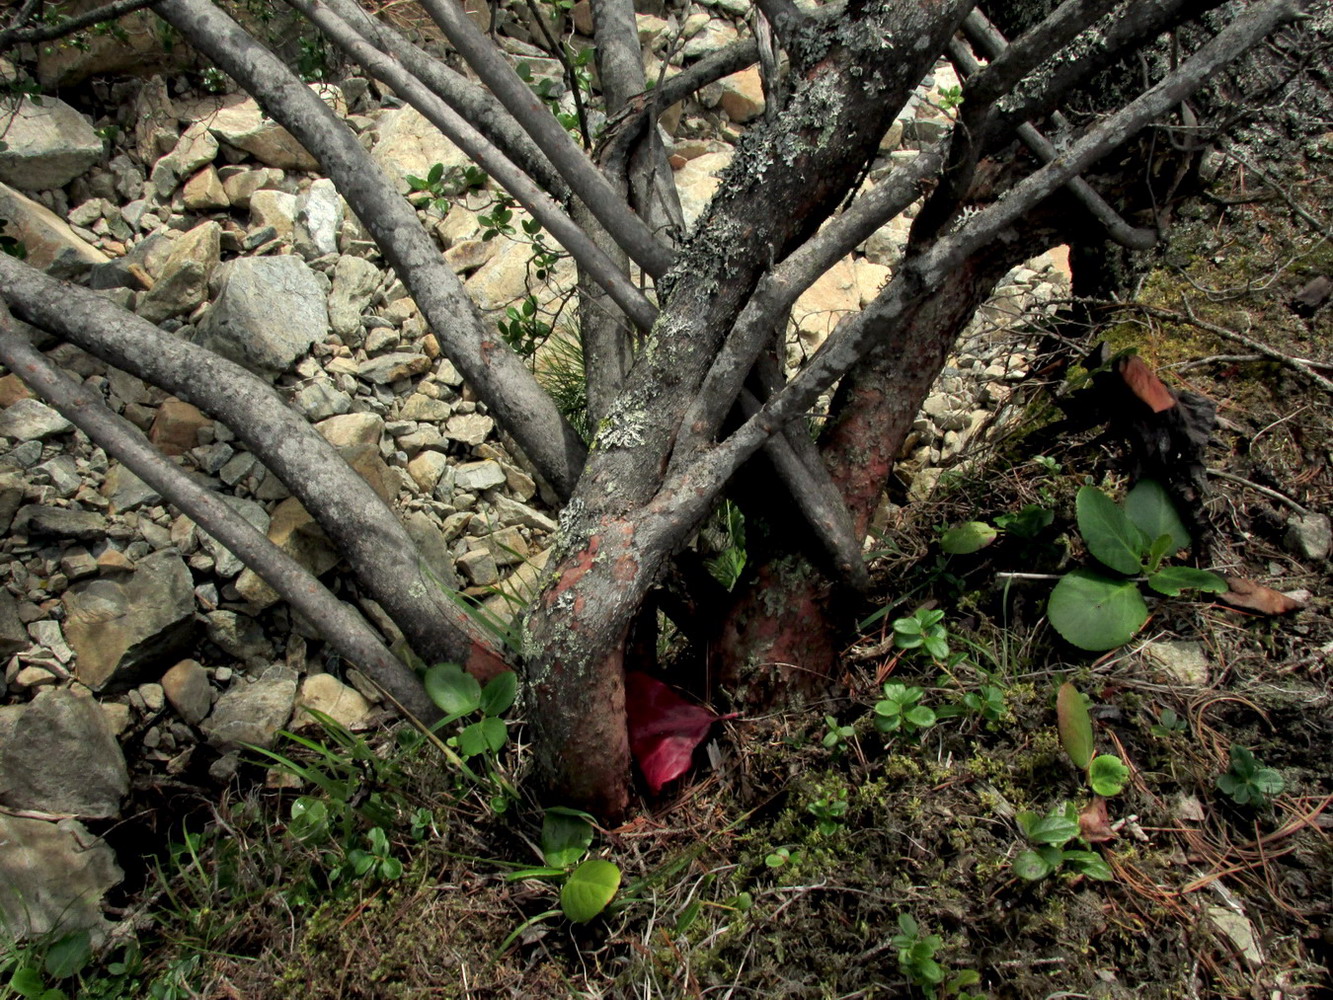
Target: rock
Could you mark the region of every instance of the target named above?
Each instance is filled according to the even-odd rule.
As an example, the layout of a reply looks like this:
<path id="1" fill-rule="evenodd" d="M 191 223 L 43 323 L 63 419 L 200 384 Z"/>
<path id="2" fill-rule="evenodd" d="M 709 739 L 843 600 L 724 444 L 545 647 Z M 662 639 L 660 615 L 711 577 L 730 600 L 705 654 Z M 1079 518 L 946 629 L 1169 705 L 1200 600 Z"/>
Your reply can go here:
<path id="1" fill-rule="evenodd" d="M 446 174 L 452 168 L 464 169 L 472 163 L 463 151 L 444 136 L 417 111 L 409 106 L 381 113 L 377 127 L 378 140 L 372 151 L 372 157 L 398 185 L 399 192 L 405 194 L 410 190 L 407 175 L 425 178 L 435 163 L 443 164 Z"/>
<path id="2" fill-rule="evenodd" d="M 1172 684 L 1201 687 L 1209 683 L 1209 661 L 1200 643 L 1179 641 L 1169 642 L 1147 642 L 1140 651 L 1154 665 L 1165 673 Z"/>
<path id="3" fill-rule="evenodd" d="M 236 166 L 222 168 L 219 172 L 225 196 L 232 207 L 250 209 L 252 198 L 259 190 L 281 188 L 285 175 L 283 171 L 271 168 L 251 168 Z"/>
<path id="4" fill-rule="evenodd" d="M 483 602 L 484 607 L 499 623 L 507 624 L 538 594 L 550 553 L 549 549 L 538 553 L 521 565 L 499 584 L 498 592 Z"/>
<path id="5" fill-rule="evenodd" d="M 193 174 L 201 168 L 212 163 L 219 150 L 218 142 L 203 122 L 195 122 L 188 127 L 175 144 L 171 151 L 162 157 L 153 165 L 150 175 L 152 190 L 160 201 L 168 201 L 181 180 Z"/>
<path id="6" fill-rule="evenodd" d="M 516 527 L 508 527 L 473 540 L 473 548 L 480 547 L 491 553 L 498 566 L 505 567 L 524 562 L 532 553 L 526 540 Z"/>
<path id="7" fill-rule="evenodd" d="M 7 937 L 14 940 L 52 940 L 74 930 L 89 930 L 92 947 L 100 948 L 113 925 L 102 915 L 102 896 L 121 881 L 123 873 L 117 865 L 113 851 L 102 838 L 93 836 L 78 820 L 66 819 L 55 822 L 0 814 L 0 843 L 6 847 L 0 854 L 0 911 Z"/>
<path id="8" fill-rule="evenodd" d="M 170 317 L 190 313 L 207 299 L 210 280 L 219 263 L 221 250 L 221 226 L 210 220 L 196 226 L 175 241 L 161 271 L 161 275 L 150 290 L 139 301 L 136 312 L 150 322 L 159 323 Z"/>
<path id="9" fill-rule="evenodd" d="M 44 649 L 50 651 L 61 665 L 68 664 L 74 657 L 73 651 L 65 641 L 59 622 L 51 619 L 43 619 L 30 623 L 27 628 L 29 634 L 35 643 Z"/>
<path id="10" fill-rule="evenodd" d="M 1294 516 L 1288 519 L 1284 542 L 1289 550 L 1307 559 L 1320 560 L 1327 558 L 1333 548 L 1333 528 L 1327 515 L 1318 513 L 1311 513 L 1301 516 Z"/>
<path id="11" fill-rule="evenodd" d="M 400 419 L 410 421 L 444 422 L 448 420 L 452 413 L 452 406 L 445 400 L 433 398 L 419 392 L 408 397 L 401 407 L 399 414 Z"/>
<path id="12" fill-rule="evenodd" d="M 792 320 L 796 325 L 799 337 L 807 352 L 812 352 L 819 347 L 842 317 L 860 308 L 860 289 L 856 272 L 849 258 L 844 258 L 823 274 L 798 298 L 792 310 Z"/>
<path id="13" fill-rule="evenodd" d="M 269 748 L 273 743 L 278 729 L 286 725 L 292 714 L 297 687 L 297 673 L 284 665 L 272 665 L 259 680 L 236 683 L 219 698 L 212 713 L 202 725 L 210 744 L 221 750 L 239 749 L 246 743 Z"/>
<path id="14" fill-rule="evenodd" d="M 1205 911 L 1209 920 L 1229 941 L 1249 964 L 1256 968 L 1264 964 L 1263 952 L 1256 941 L 1254 931 L 1250 922 L 1244 915 L 1224 906 L 1216 905 L 1208 905 Z"/>
<path id="15" fill-rule="evenodd" d="M 460 414 L 449 418 L 446 425 L 446 434 L 450 438 L 472 446 L 481 445 L 494 431 L 494 420 L 488 416 L 474 413 L 472 414 Z"/>
<path id="16" fill-rule="evenodd" d="M 254 618 L 227 610 L 217 610 L 206 615 L 206 629 L 209 640 L 229 655 L 249 664 L 259 661 L 271 660 L 274 651 L 272 645 L 265 636 L 262 628 Z"/>
<path id="17" fill-rule="evenodd" d="M 244 566 L 241 560 L 227 549 L 204 529 L 199 528 L 199 541 L 205 549 L 214 559 L 214 571 L 220 578 L 231 578 L 241 572 Z M 263 506 L 254 501 L 221 493 L 221 499 L 245 520 L 261 533 L 266 533 L 270 524 L 270 518 Z"/>
<path id="18" fill-rule="evenodd" d="M 29 505 L 20 509 L 14 520 L 13 530 L 18 533 L 44 537 L 69 538 L 84 541 L 96 541 L 105 537 L 107 529 L 107 519 L 102 515 L 94 512 L 41 505 Z"/>
<path id="19" fill-rule="evenodd" d="M 163 454 L 174 457 L 184 454 L 199 445 L 199 431 L 212 425 L 212 421 L 193 405 L 171 396 L 159 406 L 148 434 L 149 438 Z"/>
<path id="20" fill-rule="evenodd" d="M 114 462 L 109 470 L 101 491 L 109 503 L 109 513 L 114 514 L 135 509 L 146 504 L 150 505 L 160 503 L 162 499 L 160 494 L 127 468 L 118 462 Z"/>
<path id="21" fill-rule="evenodd" d="M 147 75 L 191 66 L 199 55 L 189 44 L 164 45 L 162 23 L 150 10 L 138 10 L 114 19 L 115 31 L 84 30 L 77 35 L 78 45 L 60 41 L 37 45 L 37 79 L 46 88 L 73 86 L 91 76 Z M 70 0 L 60 7 L 61 16 L 72 17 L 104 5 L 103 0 Z"/>
<path id="22" fill-rule="evenodd" d="M 25 492 L 25 483 L 19 476 L 8 473 L 0 473 L 0 534 L 8 534 L 15 514 L 23 501 Z"/>
<path id="23" fill-rule="evenodd" d="M 359 346 L 364 335 L 361 318 L 362 313 L 368 308 L 381 276 L 380 270 L 369 261 L 359 257 L 342 256 L 334 267 L 332 286 L 329 297 L 329 319 L 332 332 L 340 337 L 348 346 Z"/>
<path id="24" fill-rule="evenodd" d="M 501 249 L 495 240 L 487 241 L 469 239 L 454 243 L 444 254 L 445 261 L 458 275 L 470 275 L 492 259 Z"/>
<path id="25" fill-rule="evenodd" d="M 329 331 L 325 280 L 296 256 L 238 258 L 218 268 L 219 293 L 212 307 L 196 328 L 191 339 L 257 372 L 271 377 L 286 371 L 317 342 L 323 341 Z"/>
<path id="26" fill-rule="evenodd" d="M 210 163 L 207 167 L 195 174 L 186 182 L 183 192 L 183 200 L 186 210 L 197 212 L 207 212 L 229 208 L 230 202 L 216 168 Z"/>
<path id="27" fill-rule="evenodd" d="M 6 588 L 0 587 L 0 657 L 8 657 L 31 646 L 31 640 L 18 614 L 16 601 Z"/>
<path id="28" fill-rule="evenodd" d="M 373 706 L 353 688 L 344 684 L 331 674 L 321 673 L 306 677 L 302 683 L 296 700 L 293 727 L 299 729 L 319 728 L 320 722 L 311 715 L 310 711 L 322 713 L 348 729 L 363 727 L 373 710 Z"/>
<path id="29" fill-rule="evenodd" d="M 458 559 L 458 567 L 466 576 L 472 585 L 480 587 L 493 586 L 499 582 L 499 573 L 497 564 L 493 556 L 483 547 L 482 549 L 470 551 Z"/>
<path id="30" fill-rule="evenodd" d="M 250 227 L 251 233 L 271 228 L 275 237 L 289 242 L 294 238 L 297 207 L 297 200 L 294 195 L 280 190 L 261 190 L 255 192 L 249 201 Z"/>
<path id="31" fill-rule="evenodd" d="M 308 190 L 297 199 L 296 228 L 296 244 L 299 252 L 308 259 L 336 253 L 338 249 L 337 240 L 346 210 L 346 205 L 330 179 L 322 178 L 313 182 Z"/>
<path id="32" fill-rule="evenodd" d="M 248 153 L 264 165 L 289 170 L 313 171 L 318 169 L 318 163 L 289 132 L 265 115 L 254 99 L 230 94 L 225 98 L 200 102 L 201 106 L 190 116 L 205 120 L 211 132 L 225 143 Z M 337 88 L 326 84 L 311 84 L 311 88 L 338 112 L 345 112 L 345 104 Z M 211 103 L 216 109 L 211 113 L 205 108 Z"/>
<path id="33" fill-rule="evenodd" d="M 374 413 L 359 412 L 339 415 L 320 421 L 314 428 L 331 444 L 337 448 L 366 444 L 378 446 L 385 427 L 383 419 Z"/>
<path id="34" fill-rule="evenodd" d="M 445 536 L 431 518 L 421 511 L 414 511 L 405 515 L 403 521 L 405 528 L 415 544 L 422 561 L 422 570 L 435 586 L 454 591 L 461 589 Z"/>
<path id="35" fill-rule="evenodd" d="M 41 96 L 40 103 L 25 94 L 17 100 L 6 101 L 0 109 L 0 133 L 4 136 L 5 146 L 0 152 L 0 181 L 29 190 L 44 190 L 63 187 L 103 158 L 103 143 L 86 120 L 73 108 L 61 100 L 48 96 Z"/>
<path id="36" fill-rule="evenodd" d="M 557 523 L 546 515 L 524 504 L 499 494 L 494 501 L 494 509 L 501 524 L 505 526 L 517 525 L 552 534 L 557 530 Z"/>
<path id="37" fill-rule="evenodd" d="M 312 421 L 320 421 L 336 415 L 349 413 L 352 406 L 352 396 L 337 389 L 328 381 L 318 380 L 305 385 L 296 394 L 292 402 Z"/>
<path id="38" fill-rule="evenodd" d="M 20 441 L 41 440 L 73 430 L 73 425 L 53 408 L 35 399 L 22 397 L 0 413 L 0 437 L 12 438 Z"/>
<path id="39" fill-rule="evenodd" d="M 392 506 L 400 487 L 400 481 L 397 475 L 391 471 L 381 456 L 378 446 L 367 444 L 339 449 L 341 455 L 351 468 L 358 473 L 387 504 Z"/>
<path id="40" fill-rule="evenodd" d="M 280 502 L 272 513 L 268 533 L 269 539 L 313 574 L 319 576 L 337 564 L 339 557 L 322 530 L 295 497 Z M 248 567 L 238 576 L 235 586 L 244 599 L 260 608 L 269 606 L 279 599 L 277 593 Z"/>
<path id="41" fill-rule="evenodd" d="M 753 66 L 720 80 L 722 91 L 721 106 L 733 123 L 743 124 L 763 114 L 765 104 L 763 88 L 758 67 Z"/>
<path id="42" fill-rule="evenodd" d="M 702 58 L 736 42 L 738 35 L 737 30 L 725 21 L 717 20 L 707 20 L 703 28 L 687 41 L 683 49 L 683 54 L 687 60 Z M 688 35 L 688 18 L 686 31 Z"/>
<path id="43" fill-rule="evenodd" d="M 697 220 L 703 213 L 720 184 L 720 176 L 731 161 L 733 155 L 729 152 L 708 153 L 689 160 L 673 174 L 687 228 L 692 228 Z"/>
<path id="44" fill-rule="evenodd" d="M 183 720 L 192 725 L 197 725 L 206 717 L 212 706 L 212 690 L 206 671 L 197 661 L 185 658 L 172 667 L 160 678 L 166 699 Z"/>
<path id="45" fill-rule="evenodd" d="M 107 263 L 109 258 L 77 235 L 63 219 L 36 202 L 0 182 L 0 217 L 8 221 L 3 232 L 19 241 L 26 251 L 25 263 L 57 277 L 70 278 L 82 276 L 94 266 Z"/>
<path id="46" fill-rule="evenodd" d="M 80 695 L 69 689 L 44 689 L 29 704 L 0 709 L 0 799 L 11 808 L 70 814 L 81 818 L 106 818 L 118 815 L 121 799 L 129 792 L 129 778 L 124 756 L 97 702 L 86 694 Z"/>
<path id="47" fill-rule="evenodd" d="M 469 492 L 478 492 L 500 486 L 506 482 L 506 477 L 503 469 L 498 462 L 488 460 L 478 462 L 464 463 L 456 468 L 456 489 Z"/>
<path id="48" fill-rule="evenodd" d="M 63 598 L 66 611 L 66 638 L 77 654 L 76 672 L 79 680 L 94 690 L 123 689 L 149 678 L 151 669 L 177 657 L 193 637 L 194 585 L 189 569 L 173 550 L 152 553 L 139 561 L 133 573 L 114 578 L 104 577 L 71 586 Z"/>
<path id="49" fill-rule="evenodd" d="M 386 385 L 402 379 L 422 374 L 431 368 L 430 358 L 420 354 L 396 352 L 369 359 L 358 366 L 358 376 L 378 385 Z"/>
<path id="50" fill-rule="evenodd" d="M 428 496 L 433 494 L 436 487 L 450 463 L 448 459 L 443 453 L 431 450 L 423 451 L 408 462 L 407 471 L 422 493 Z"/>

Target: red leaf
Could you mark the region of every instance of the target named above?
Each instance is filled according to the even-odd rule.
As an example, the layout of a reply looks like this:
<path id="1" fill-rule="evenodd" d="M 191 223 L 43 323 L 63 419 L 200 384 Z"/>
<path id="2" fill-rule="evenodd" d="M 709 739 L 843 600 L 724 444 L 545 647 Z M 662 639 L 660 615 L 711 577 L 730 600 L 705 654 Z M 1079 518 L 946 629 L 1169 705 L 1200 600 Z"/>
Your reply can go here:
<path id="1" fill-rule="evenodd" d="M 664 683 L 642 672 L 628 672 L 626 676 L 626 705 L 630 749 L 651 791 L 655 794 L 666 784 L 685 773 L 690 766 L 694 751 L 707 736 L 713 724 L 720 719 L 735 716 L 719 716 L 705 707 L 687 701 Z"/>
<path id="2" fill-rule="evenodd" d="M 1110 827 L 1105 798 L 1098 796 L 1080 811 L 1078 818 L 1081 837 L 1090 844 L 1104 842 L 1115 839 L 1116 834 Z"/>
<path id="3" fill-rule="evenodd" d="M 1130 355 L 1119 362 L 1118 368 L 1122 379 L 1135 396 L 1157 413 L 1173 408 L 1176 404 L 1176 397 L 1138 355 Z"/>
<path id="4" fill-rule="evenodd" d="M 1221 600 L 1235 607 L 1251 610 L 1270 615 L 1280 615 L 1299 609 L 1304 605 L 1300 600 L 1244 578 L 1226 577 L 1229 591 L 1220 595 Z"/>

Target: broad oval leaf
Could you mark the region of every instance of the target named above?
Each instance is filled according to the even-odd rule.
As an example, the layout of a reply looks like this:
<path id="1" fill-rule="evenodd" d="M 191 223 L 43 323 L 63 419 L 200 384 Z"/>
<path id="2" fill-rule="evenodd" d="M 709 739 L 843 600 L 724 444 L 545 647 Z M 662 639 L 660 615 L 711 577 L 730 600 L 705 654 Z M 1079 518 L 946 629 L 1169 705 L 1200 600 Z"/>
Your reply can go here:
<path id="1" fill-rule="evenodd" d="M 1113 874 L 1109 866 L 1102 856 L 1093 851 L 1074 850 L 1064 852 L 1064 861 L 1082 874 L 1094 879 L 1105 881 L 1113 880 Z"/>
<path id="2" fill-rule="evenodd" d="M 308 842 L 322 840 L 328 833 L 328 825 L 329 817 L 326 803 L 311 796 L 301 796 L 292 803 L 290 821 L 287 829 L 297 841 Z"/>
<path id="3" fill-rule="evenodd" d="M 543 859 L 548 866 L 566 870 L 580 860 L 594 839 L 592 819 L 588 814 L 562 807 L 555 807 L 546 810 L 543 822 L 541 841 Z"/>
<path id="4" fill-rule="evenodd" d="M 988 523 L 981 521 L 967 521 L 951 527 L 942 534 L 940 541 L 942 550 L 948 554 L 970 554 L 990 545 L 998 535 L 997 529 Z"/>
<path id="5" fill-rule="evenodd" d="M 476 711 L 481 705 L 481 688 L 478 681 L 455 663 L 441 663 L 428 668 L 423 679 L 423 683 L 429 697 L 446 715 L 457 717 Z"/>
<path id="6" fill-rule="evenodd" d="M 1123 509 L 1096 487 L 1084 486 L 1079 490 L 1076 500 L 1076 514 L 1079 529 L 1091 554 L 1105 565 L 1128 576 L 1138 573 L 1151 540 L 1128 516 Z"/>
<path id="7" fill-rule="evenodd" d="M 1091 763 L 1089 770 L 1089 782 L 1094 792 L 1099 796 L 1108 797 L 1115 795 L 1122 791 L 1130 775 L 1129 769 L 1117 755 L 1103 754 L 1095 758 Z"/>
<path id="8" fill-rule="evenodd" d="M 1055 867 L 1047 858 L 1033 850 L 1025 850 L 1016 857 L 1012 865 L 1013 871 L 1020 877 L 1029 881 L 1039 880 L 1051 874 Z"/>
<path id="9" fill-rule="evenodd" d="M 1025 832 L 1029 840 L 1036 844 L 1045 845 L 1060 846 L 1079 835 L 1080 827 L 1076 820 L 1072 820 L 1059 815 L 1053 815 L 1037 819 L 1028 825 Z"/>
<path id="10" fill-rule="evenodd" d="M 1165 534 L 1170 536 L 1172 548 L 1168 554 L 1190 547 L 1191 538 L 1169 495 L 1163 486 L 1155 480 L 1143 479 L 1126 496 L 1124 510 L 1129 519 L 1151 540 Z"/>
<path id="11" fill-rule="evenodd" d="M 1171 566 L 1151 575 L 1147 582 L 1152 589 L 1167 596 L 1179 596 L 1182 591 L 1188 589 L 1196 589 L 1210 593 L 1226 593 L 1228 589 L 1227 581 L 1218 574 L 1189 567 Z"/>
<path id="12" fill-rule="evenodd" d="M 509 669 L 494 676 L 481 691 L 479 706 L 485 715 L 492 717 L 500 716 L 511 708 L 516 700 L 518 688 L 517 673 Z"/>
<path id="13" fill-rule="evenodd" d="M 1048 616 L 1052 625 L 1061 636 L 1074 645 L 1089 651 L 1105 651 L 1124 644 L 1141 628 L 1148 618 L 1148 609 L 1134 582 L 1130 580 L 1113 580 L 1086 570 L 1075 570 L 1063 577 L 1055 586 L 1048 603 Z"/>
<path id="14" fill-rule="evenodd" d="M 66 979 L 78 974 L 86 967 L 92 956 L 91 938 L 89 930 L 84 929 L 71 932 L 63 936 L 49 947 L 45 956 L 44 967 L 48 975 L 54 979 Z"/>
<path id="15" fill-rule="evenodd" d="M 1079 770 L 1087 770 L 1092 759 L 1094 740 L 1091 720 L 1081 695 L 1071 683 L 1067 682 L 1061 685 L 1057 695 L 1057 720 L 1061 743 L 1071 760 Z"/>
<path id="16" fill-rule="evenodd" d="M 567 918 L 576 923 L 588 922 L 602 912 L 614 896 L 620 885 L 621 875 L 620 868 L 610 861 L 595 858 L 585 861 L 571 872 L 560 894 L 561 909 Z"/>

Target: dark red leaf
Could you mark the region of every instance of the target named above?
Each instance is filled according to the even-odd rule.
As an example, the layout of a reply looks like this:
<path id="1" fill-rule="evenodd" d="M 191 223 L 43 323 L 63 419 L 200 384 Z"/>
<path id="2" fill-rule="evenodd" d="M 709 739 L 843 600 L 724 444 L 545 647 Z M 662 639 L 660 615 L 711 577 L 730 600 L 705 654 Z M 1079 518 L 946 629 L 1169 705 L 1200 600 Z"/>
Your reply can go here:
<path id="1" fill-rule="evenodd" d="M 1115 839 L 1116 834 L 1110 827 L 1105 798 L 1098 796 L 1080 811 L 1078 818 L 1081 837 L 1090 844 L 1100 843 Z"/>
<path id="2" fill-rule="evenodd" d="M 651 791 L 655 794 L 665 785 L 688 770 L 695 750 L 706 737 L 715 721 L 733 716 L 719 716 L 707 708 L 686 700 L 661 681 L 641 672 L 628 672 L 626 676 L 626 706 L 630 749 Z"/>
<path id="3" fill-rule="evenodd" d="M 1270 615 L 1280 615 L 1299 609 L 1304 605 L 1300 600 L 1244 578 L 1226 577 L 1229 591 L 1219 595 L 1222 600 L 1235 607 L 1251 610 Z"/>
<path id="4" fill-rule="evenodd" d="M 1130 390 L 1144 403 L 1157 413 L 1173 408 L 1176 404 L 1176 397 L 1139 356 L 1131 355 L 1120 360 L 1118 367 L 1121 377 Z"/>

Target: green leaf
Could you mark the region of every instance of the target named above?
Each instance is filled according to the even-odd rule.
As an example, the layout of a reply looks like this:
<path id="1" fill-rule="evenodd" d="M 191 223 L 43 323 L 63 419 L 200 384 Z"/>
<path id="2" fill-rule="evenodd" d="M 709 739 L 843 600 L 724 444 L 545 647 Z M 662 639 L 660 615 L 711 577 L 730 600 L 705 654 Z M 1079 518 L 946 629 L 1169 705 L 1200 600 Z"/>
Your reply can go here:
<path id="1" fill-rule="evenodd" d="M 594 834 L 592 817 L 586 813 L 561 807 L 547 809 L 544 817 L 541 838 L 542 857 L 546 864 L 556 868 L 568 869 L 581 859 L 591 844 Z"/>
<path id="2" fill-rule="evenodd" d="M 1082 874 L 1094 879 L 1105 881 L 1113 880 L 1113 874 L 1109 866 L 1102 856 L 1092 851 L 1076 850 L 1064 851 L 1063 860 Z"/>
<path id="3" fill-rule="evenodd" d="M 1036 844 L 1061 846 L 1079 834 L 1079 827 L 1077 822 L 1058 815 L 1052 815 L 1035 819 L 1026 827 L 1025 832 L 1029 840 Z"/>
<path id="4" fill-rule="evenodd" d="M 967 521 L 954 526 L 944 532 L 939 540 L 944 553 L 961 555 L 973 553 L 991 544 L 998 535 L 996 528 L 984 521 Z"/>
<path id="5" fill-rule="evenodd" d="M 1129 778 L 1130 771 L 1117 755 L 1103 754 L 1092 760 L 1089 770 L 1089 783 L 1095 793 L 1103 797 L 1113 796 L 1122 791 Z"/>
<path id="6" fill-rule="evenodd" d="M 443 177 L 444 171 L 444 164 L 437 162 L 430 169 L 427 176 L 427 182 L 432 185 L 438 184 Z"/>
<path id="7" fill-rule="evenodd" d="M 511 708 L 517 698 L 518 682 L 517 673 L 511 670 L 498 674 L 487 683 L 481 692 L 480 707 L 485 715 L 491 717 L 498 717 Z"/>
<path id="8" fill-rule="evenodd" d="M 897 918 L 898 925 L 903 935 L 910 939 L 914 939 L 918 936 L 919 930 L 919 926 L 916 920 L 911 914 L 905 913 L 900 913 Z M 901 946 L 906 947 L 910 946 L 910 940 Z"/>
<path id="9" fill-rule="evenodd" d="M 301 796 L 292 803 L 290 821 L 287 829 L 297 841 L 308 842 L 321 840 L 327 835 L 329 818 L 327 805 L 324 801 L 308 796 Z"/>
<path id="10" fill-rule="evenodd" d="M 1182 566 L 1170 566 L 1151 575 L 1147 582 L 1152 589 L 1167 596 L 1177 597 L 1184 589 L 1196 589 L 1210 593 L 1225 593 L 1229 588 L 1224 578 L 1215 573 Z"/>
<path id="11" fill-rule="evenodd" d="M 1076 512 L 1079 529 L 1091 554 L 1108 567 L 1126 575 L 1133 575 L 1140 571 L 1142 560 L 1148 550 L 1151 539 L 1129 519 L 1125 512 L 1097 487 L 1085 486 L 1080 489 L 1076 499 Z"/>
<path id="12" fill-rule="evenodd" d="M 404 869 L 400 860 L 390 857 L 384 859 L 380 862 L 379 869 L 380 877 L 386 880 L 396 880 L 401 878 Z"/>
<path id="13" fill-rule="evenodd" d="M 926 706 L 916 706 L 905 712 L 905 719 L 918 728 L 928 728 L 934 725 L 937 721 L 935 712 Z"/>
<path id="14" fill-rule="evenodd" d="M 585 861 L 572 872 L 561 891 L 560 898 L 561 908 L 567 918 L 576 923 L 587 922 L 602 912 L 614 896 L 620 884 L 621 878 L 620 868 L 610 861 L 595 858 Z"/>
<path id="15" fill-rule="evenodd" d="M 1114 648 L 1128 642 L 1148 619 L 1148 609 L 1133 580 L 1114 580 L 1086 570 L 1075 570 L 1063 577 L 1055 586 L 1048 603 L 1048 616 L 1052 625 L 1061 636 L 1074 645 L 1089 651 L 1101 651 Z"/>
<path id="16" fill-rule="evenodd" d="M 475 711 L 481 706 L 481 687 L 477 680 L 455 663 L 442 663 L 428 668 L 423 679 L 424 686 L 430 698 L 446 715 L 458 717 Z"/>
<path id="17" fill-rule="evenodd" d="M 468 758 L 488 752 L 497 752 L 504 746 L 507 739 L 507 728 L 504 720 L 487 717 L 464 728 L 458 735 L 458 745 L 461 756 Z"/>
<path id="18" fill-rule="evenodd" d="M 1057 720 L 1061 743 L 1074 765 L 1080 770 L 1087 770 L 1092 759 L 1094 740 L 1091 720 L 1081 695 L 1070 682 L 1062 684 L 1057 694 Z"/>
<path id="19" fill-rule="evenodd" d="M 1027 504 L 1018 513 L 996 516 L 996 525 L 1007 534 L 1020 539 L 1031 539 L 1053 523 L 1054 511 L 1035 504 Z"/>
<path id="20" fill-rule="evenodd" d="M 1169 535 L 1171 547 L 1166 554 L 1189 548 L 1191 539 L 1188 530 L 1176 510 L 1166 490 L 1156 481 L 1144 478 L 1126 496 L 1124 509 L 1130 520 L 1150 539 L 1155 539 L 1162 535 Z"/>
<path id="21" fill-rule="evenodd" d="M 1049 875 L 1058 867 L 1059 861 L 1051 862 L 1048 848 L 1046 852 L 1041 852 L 1033 850 L 1025 850 L 1016 857 L 1012 864 L 1013 871 L 1020 877 L 1029 881 L 1036 881 Z M 1055 854 L 1063 855 L 1056 847 Z"/>
<path id="22" fill-rule="evenodd" d="M 72 977 L 84 969 L 92 957 L 91 938 L 88 930 L 84 929 L 66 934 L 50 946 L 45 956 L 44 967 L 47 974 L 54 979 L 63 979 Z"/>

